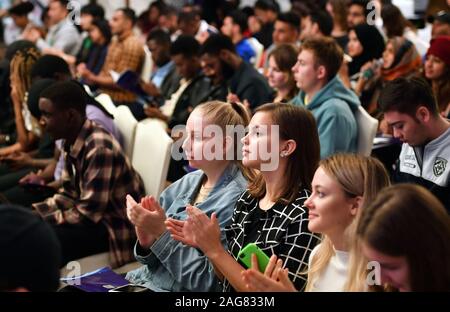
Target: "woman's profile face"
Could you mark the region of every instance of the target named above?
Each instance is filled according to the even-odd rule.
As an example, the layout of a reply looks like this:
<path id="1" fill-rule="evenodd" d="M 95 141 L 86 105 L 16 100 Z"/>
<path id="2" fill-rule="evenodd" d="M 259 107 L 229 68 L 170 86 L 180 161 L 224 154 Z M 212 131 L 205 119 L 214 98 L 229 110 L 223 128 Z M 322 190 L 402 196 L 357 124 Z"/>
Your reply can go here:
<path id="1" fill-rule="evenodd" d="M 268 82 L 271 87 L 275 89 L 279 89 L 285 87 L 288 83 L 288 78 L 289 80 L 288 74 L 280 70 L 273 56 L 272 55 L 269 59 L 269 66 L 268 70 L 267 75 Z"/>
<path id="2" fill-rule="evenodd" d="M 374 268 L 376 274 L 379 274 L 379 278 L 381 282 L 381 285 L 389 285 L 401 292 L 407 292 L 412 291 L 410 284 L 409 264 L 405 256 L 393 256 L 387 255 L 381 252 L 364 242 L 362 245 L 363 253 L 369 262 L 374 262 L 372 267 Z"/>
<path id="3" fill-rule="evenodd" d="M 385 50 L 383 53 L 383 68 L 387 69 L 391 67 L 394 61 L 395 57 L 395 52 L 393 44 L 390 42 L 388 42 L 386 46 Z"/>
<path id="4" fill-rule="evenodd" d="M 348 53 L 350 56 L 355 57 L 361 55 L 363 52 L 363 47 L 356 34 L 355 31 L 351 30 L 349 33 L 349 41 L 347 45 Z"/>
<path id="5" fill-rule="evenodd" d="M 428 54 L 424 67 L 426 79 L 427 78 L 431 80 L 442 78 L 446 70 L 446 64 L 438 57 L 434 55 L 430 54 L 429 56 Z"/>
<path id="6" fill-rule="evenodd" d="M 242 150 L 242 159 L 243 165 L 249 168 L 260 170 L 262 170 L 263 164 L 268 163 L 275 157 L 279 157 L 279 150 L 280 146 L 279 139 L 279 133 L 276 132 L 277 128 L 272 127 L 273 125 L 271 114 L 267 112 L 257 112 L 252 118 L 248 127 L 248 133 L 241 141 L 243 145 Z"/>
<path id="7" fill-rule="evenodd" d="M 339 183 L 326 173 L 326 171 L 320 166 L 316 171 L 312 183 L 312 192 L 310 196 L 304 203 L 308 210 L 308 220 L 309 218 L 308 228 L 311 232 L 320 233 L 331 236 L 337 233 L 344 233 L 355 217 L 356 210 L 352 209 L 354 206 L 354 200 L 348 197 Z"/>

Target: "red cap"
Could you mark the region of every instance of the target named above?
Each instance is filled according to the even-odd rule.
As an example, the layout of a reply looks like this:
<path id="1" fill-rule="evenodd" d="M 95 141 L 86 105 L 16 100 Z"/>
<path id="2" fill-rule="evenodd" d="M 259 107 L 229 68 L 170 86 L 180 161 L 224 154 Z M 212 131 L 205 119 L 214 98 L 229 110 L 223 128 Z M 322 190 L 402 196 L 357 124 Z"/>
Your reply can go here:
<path id="1" fill-rule="evenodd" d="M 430 42 L 430 46 L 427 52 L 427 56 L 429 55 L 433 55 L 440 58 L 446 65 L 450 67 L 450 36 L 439 36 L 441 37 L 437 37 Z"/>

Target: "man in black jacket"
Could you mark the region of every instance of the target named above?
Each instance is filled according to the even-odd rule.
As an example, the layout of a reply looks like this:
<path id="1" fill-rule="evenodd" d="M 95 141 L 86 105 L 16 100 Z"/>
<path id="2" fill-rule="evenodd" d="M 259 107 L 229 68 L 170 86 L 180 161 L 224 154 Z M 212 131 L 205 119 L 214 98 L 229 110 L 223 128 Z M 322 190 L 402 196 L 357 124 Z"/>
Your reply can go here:
<path id="1" fill-rule="evenodd" d="M 224 35 L 211 35 L 202 46 L 201 53 L 202 60 L 207 59 L 211 62 L 221 62 L 222 76 L 225 77 L 229 91 L 228 98 L 231 101 L 238 101 L 248 105 L 252 110 L 261 105 L 270 102 L 273 97 L 272 95 L 273 91 L 268 84 L 266 79 L 250 64 L 246 63 L 237 53 L 234 45 L 230 38 Z"/>
<path id="2" fill-rule="evenodd" d="M 172 60 L 174 63 L 178 74 L 181 78 L 178 89 L 174 91 L 161 107 L 148 106 L 145 110 L 147 116 L 153 118 L 158 118 L 166 122 L 170 130 L 177 125 L 184 125 L 193 109 L 202 102 L 213 99 L 218 100 L 224 100 L 224 95 L 211 93 L 211 80 L 203 74 L 199 56 L 200 45 L 194 37 L 186 35 L 180 35 L 172 45 L 170 51 Z"/>

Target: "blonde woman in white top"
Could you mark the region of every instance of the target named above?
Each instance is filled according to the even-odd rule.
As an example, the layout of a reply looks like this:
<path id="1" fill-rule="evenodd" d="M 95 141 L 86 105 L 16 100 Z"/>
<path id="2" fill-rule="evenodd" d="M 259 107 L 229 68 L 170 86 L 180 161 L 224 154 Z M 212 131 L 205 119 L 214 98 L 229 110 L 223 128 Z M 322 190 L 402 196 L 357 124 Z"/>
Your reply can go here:
<path id="1" fill-rule="evenodd" d="M 356 225 L 362 210 L 364 202 L 370 203 L 381 189 L 389 185 L 388 175 L 383 165 L 377 159 L 351 154 L 336 154 L 322 161 L 314 176 L 312 183 L 312 195 L 305 201 L 305 205 L 309 210 L 309 220 L 308 229 L 313 232 L 322 234 L 322 241 L 312 252 L 309 260 L 308 279 L 305 291 L 366 291 L 366 268 L 367 262 L 362 255 L 360 246 L 356 238 Z M 292 291 L 296 290 L 286 277 L 286 272 L 281 269 L 281 262 L 273 255 L 264 275 L 253 268 L 243 272 L 243 278 L 246 282 L 249 291 Z M 253 258 L 253 267 L 257 267 L 257 259 Z"/>

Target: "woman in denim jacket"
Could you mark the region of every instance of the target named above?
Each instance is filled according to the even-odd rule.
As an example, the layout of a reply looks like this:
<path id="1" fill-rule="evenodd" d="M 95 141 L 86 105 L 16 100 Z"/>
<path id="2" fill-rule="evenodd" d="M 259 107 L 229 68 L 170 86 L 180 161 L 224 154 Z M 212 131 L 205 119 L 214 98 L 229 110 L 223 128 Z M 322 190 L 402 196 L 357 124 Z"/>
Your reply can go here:
<path id="1" fill-rule="evenodd" d="M 208 131 L 211 125 L 225 133 L 226 125 L 246 127 L 249 121 L 245 108 L 241 105 L 214 101 L 200 105 L 191 113 L 186 126 L 187 137 L 183 143 L 183 149 L 191 167 L 201 169 L 188 174 L 168 187 L 160 196 L 159 204 L 153 196 L 143 198 L 138 205 L 131 196 L 127 196 L 127 213 L 130 220 L 135 226 L 138 239 L 134 251 L 135 257 L 143 266 L 127 274 L 126 278 L 134 283 L 141 284 L 154 291 L 212 291 L 219 290 L 219 282 L 215 275 L 213 267 L 206 256 L 200 250 L 184 244 L 172 238 L 165 225 L 166 217 L 184 221 L 187 217 L 186 206 L 194 205 L 208 215 L 215 213 L 219 220 L 220 227 L 224 228 L 230 221 L 235 203 L 247 185 L 240 163 L 236 161 L 236 137 L 219 135 L 212 136 Z M 224 156 L 230 154 L 235 157 L 231 160 Z M 215 156 L 207 155 L 208 151 L 213 152 Z M 221 243 L 225 244 L 224 236 Z"/>

